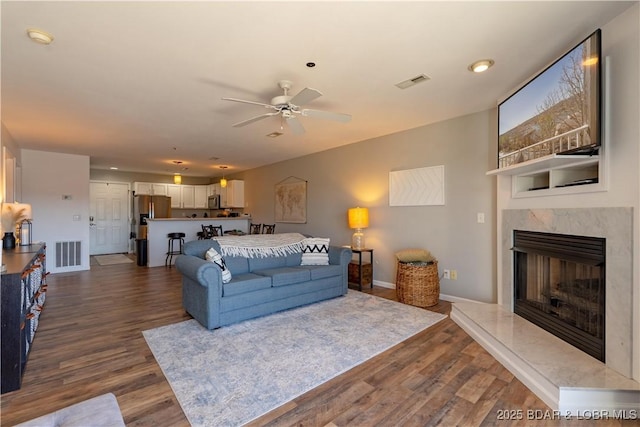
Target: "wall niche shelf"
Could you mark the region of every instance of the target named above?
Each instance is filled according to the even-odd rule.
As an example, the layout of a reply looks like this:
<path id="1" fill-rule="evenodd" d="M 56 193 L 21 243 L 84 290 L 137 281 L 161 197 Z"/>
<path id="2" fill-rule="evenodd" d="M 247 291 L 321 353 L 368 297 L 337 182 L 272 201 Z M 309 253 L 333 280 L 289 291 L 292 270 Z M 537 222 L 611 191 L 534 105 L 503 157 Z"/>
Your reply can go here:
<path id="1" fill-rule="evenodd" d="M 552 154 L 541 158 L 486 172 L 487 175 L 512 176 L 512 198 L 528 197 L 601 191 L 605 190 L 603 182 L 603 169 L 601 163 L 602 157 L 598 155 L 572 155 Z"/>

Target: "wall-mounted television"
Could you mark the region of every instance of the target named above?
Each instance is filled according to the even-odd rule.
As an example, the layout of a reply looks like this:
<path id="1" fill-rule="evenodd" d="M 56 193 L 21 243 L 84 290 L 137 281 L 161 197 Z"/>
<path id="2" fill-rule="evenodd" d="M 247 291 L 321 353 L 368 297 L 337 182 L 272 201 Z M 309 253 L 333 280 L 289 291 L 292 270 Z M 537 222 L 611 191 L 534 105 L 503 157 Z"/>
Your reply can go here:
<path id="1" fill-rule="evenodd" d="M 601 143 L 602 116 L 601 118 L 601 30 L 596 31 L 548 67 L 527 82 L 498 106 L 499 129 L 498 148 L 498 168 L 506 167 L 554 154 L 582 154 L 589 155 L 597 153 Z"/>

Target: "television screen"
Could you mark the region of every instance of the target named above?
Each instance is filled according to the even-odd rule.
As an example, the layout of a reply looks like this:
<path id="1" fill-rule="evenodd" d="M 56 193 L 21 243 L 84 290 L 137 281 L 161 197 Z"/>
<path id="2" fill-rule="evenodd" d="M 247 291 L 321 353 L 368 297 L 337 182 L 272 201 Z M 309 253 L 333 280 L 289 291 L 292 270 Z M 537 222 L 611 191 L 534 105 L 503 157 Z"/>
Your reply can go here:
<path id="1" fill-rule="evenodd" d="M 600 30 L 597 30 L 582 42 L 528 82 L 498 106 L 499 127 L 498 154 L 498 169 L 553 154 L 592 154 L 598 151 L 601 141 L 601 104 L 601 51 Z"/>

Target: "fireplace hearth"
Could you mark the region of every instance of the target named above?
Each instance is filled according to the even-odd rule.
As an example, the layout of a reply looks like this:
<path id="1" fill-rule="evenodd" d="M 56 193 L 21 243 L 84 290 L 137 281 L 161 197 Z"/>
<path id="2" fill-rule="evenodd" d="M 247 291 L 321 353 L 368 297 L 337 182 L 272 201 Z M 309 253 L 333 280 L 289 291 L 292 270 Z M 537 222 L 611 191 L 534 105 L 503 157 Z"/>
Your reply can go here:
<path id="1" fill-rule="evenodd" d="M 514 230 L 514 312 L 519 315 L 599 360 L 605 362 L 605 238 Z"/>

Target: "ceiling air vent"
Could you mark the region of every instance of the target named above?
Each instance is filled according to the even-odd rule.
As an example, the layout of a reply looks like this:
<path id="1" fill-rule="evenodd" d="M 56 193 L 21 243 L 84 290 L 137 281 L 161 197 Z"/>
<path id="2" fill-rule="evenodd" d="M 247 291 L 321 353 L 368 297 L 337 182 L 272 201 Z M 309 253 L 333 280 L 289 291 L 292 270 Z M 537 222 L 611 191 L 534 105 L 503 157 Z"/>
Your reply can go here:
<path id="1" fill-rule="evenodd" d="M 420 74 L 420 75 L 396 84 L 397 87 L 401 89 L 405 89 L 412 86 L 425 81 L 430 80 L 430 77 L 424 74 Z"/>

